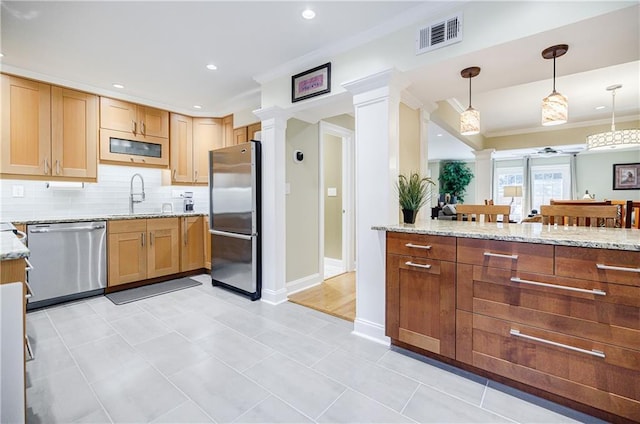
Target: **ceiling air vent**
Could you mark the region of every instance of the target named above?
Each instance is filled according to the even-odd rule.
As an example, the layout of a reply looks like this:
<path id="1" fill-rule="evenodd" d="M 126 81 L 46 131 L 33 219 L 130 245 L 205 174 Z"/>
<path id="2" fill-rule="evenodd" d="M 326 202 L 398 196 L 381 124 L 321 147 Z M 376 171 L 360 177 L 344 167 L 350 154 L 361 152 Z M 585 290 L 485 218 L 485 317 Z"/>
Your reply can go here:
<path id="1" fill-rule="evenodd" d="M 450 17 L 443 20 L 418 29 L 416 41 L 416 54 L 420 54 L 432 50 L 451 44 L 462 41 L 462 15 L 458 14 Z"/>

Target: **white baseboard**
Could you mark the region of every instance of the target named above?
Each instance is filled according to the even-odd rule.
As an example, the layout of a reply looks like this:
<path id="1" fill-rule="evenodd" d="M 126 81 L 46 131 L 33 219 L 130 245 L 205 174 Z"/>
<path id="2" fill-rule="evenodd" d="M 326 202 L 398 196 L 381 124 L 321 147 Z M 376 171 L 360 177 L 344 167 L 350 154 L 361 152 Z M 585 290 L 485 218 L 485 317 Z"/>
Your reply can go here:
<path id="1" fill-rule="evenodd" d="M 354 329 L 352 333 L 353 334 L 384 345 L 390 346 L 390 338 L 385 335 L 385 329 L 383 325 L 378 324 L 365 320 L 361 318 L 356 318 L 354 321 Z"/>
<path id="2" fill-rule="evenodd" d="M 286 290 L 288 295 L 296 293 L 314 286 L 321 284 L 323 280 L 322 276 L 318 273 L 317 273 L 286 283 Z"/>
<path id="3" fill-rule="evenodd" d="M 324 257 L 324 265 L 339 268 L 344 268 L 343 261 L 339 259 Z"/>
<path id="4" fill-rule="evenodd" d="M 266 303 L 273 305 L 277 305 L 285 302 L 288 300 L 286 287 L 276 291 L 266 289 L 262 289 L 261 296 L 260 300 Z"/>

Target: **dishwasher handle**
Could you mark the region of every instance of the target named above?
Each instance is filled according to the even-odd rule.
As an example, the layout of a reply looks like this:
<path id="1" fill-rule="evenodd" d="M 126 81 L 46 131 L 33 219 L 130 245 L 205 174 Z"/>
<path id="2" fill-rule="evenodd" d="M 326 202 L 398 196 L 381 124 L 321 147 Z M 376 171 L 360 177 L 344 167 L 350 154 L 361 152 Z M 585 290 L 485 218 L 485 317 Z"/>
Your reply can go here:
<path id="1" fill-rule="evenodd" d="M 42 233 L 65 232 L 71 232 L 88 231 L 92 231 L 106 228 L 105 224 L 97 224 L 99 225 L 80 227 L 56 228 L 49 228 L 51 227 L 30 229 L 29 232 L 32 233 Z"/>

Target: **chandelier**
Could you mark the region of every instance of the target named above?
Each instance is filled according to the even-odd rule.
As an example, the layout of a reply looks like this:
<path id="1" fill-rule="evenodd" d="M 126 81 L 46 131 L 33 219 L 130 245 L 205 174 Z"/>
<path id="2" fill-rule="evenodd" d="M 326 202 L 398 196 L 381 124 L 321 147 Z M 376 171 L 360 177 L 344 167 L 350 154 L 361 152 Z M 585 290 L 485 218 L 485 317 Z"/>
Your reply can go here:
<path id="1" fill-rule="evenodd" d="M 607 90 L 612 92 L 612 116 L 611 131 L 599 133 L 587 136 L 586 142 L 587 144 L 587 150 L 599 150 L 612 149 L 636 145 L 640 146 L 640 129 L 633 129 L 615 130 L 615 98 L 616 90 L 621 88 L 622 84 L 616 84 L 606 87 Z"/>

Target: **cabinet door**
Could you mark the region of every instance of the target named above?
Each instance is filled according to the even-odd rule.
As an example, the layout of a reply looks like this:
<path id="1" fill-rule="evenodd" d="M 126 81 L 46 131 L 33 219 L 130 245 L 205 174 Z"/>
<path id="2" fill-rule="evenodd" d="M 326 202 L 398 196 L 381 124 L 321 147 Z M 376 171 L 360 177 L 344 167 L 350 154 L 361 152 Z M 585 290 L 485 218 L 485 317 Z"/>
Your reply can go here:
<path id="1" fill-rule="evenodd" d="M 390 337 L 428 351 L 455 359 L 455 264 L 451 262 L 404 256 L 388 255 L 387 262 L 387 325 L 386 334 Z"/>
<path id="2" fill-rule="evenodd" d="M 51 129 L 52 171 L 53 176 L 74 177 L 92 179 L 97 178 L 98 111 L 98 98 L 94 95 L 54 86 L 51 90 L 51 111 L 52 125 Z"/>
<path id="3" fill-rule="evenodd" d="M 169 138 L 169 113 L 164 110 L 138 105 L 137 110 L 138 127 L 137 130 L 139 135 L 145 136 L 164 138 Z"/>
<path id="4" fill-rule="evenodd" d="M 205 215 L 204 220 L 204 233 L 203 231 L 204 237 L 204 267 L 209 270 L 211 270 L 211 234 L 209 231 L 209 217 Z"/>
<path id="5" fill-rule="evenodd" d="M 178 218 L 161 218 L 157 219 L 147 219 L 148 242 L 147 251 L 147 278 L 151 278 L 178 273 L 180 269 L 180 254 L 179 229 Z"/>
<path id="6" fill-rule="evenodd" d="M 245 143 L 248 141 L 247 136 L 247 127 L 241 127 L 233 130 L 234 144 L 238 144 Z"/>
<path id="7" fill-rule="evenodd" d="M 125 132 L 135 135 L 138 131 L 137 114 L 136 105 L 131 103 L 119 100 L 102 97 L 100 99 L 100 127 L 102 128 Z"/>
<path id="8" fill-rule="evenodd" d="M 234 144 L 233 127 L 233 115 L 229 115 L 222 118 L 223 134 L 222 138 L 223 146 L 230 146 Z"/>
<path id="9" fill-rule="evenodd" d="M 216 118 L 194 118 L 193 127 L 193 162 L 194 166 L 193 181 L 196 183 L 208 184 L 208 172 L 209 168 L 208 155 L 209 151 L 223 147 L 222 138 L 222 128 L 220 119 Z"/>
<path id="10" fill-rule="evenodd" d="M 248 140 L 255 140 L 256 138 L 256 133 L 261 130 L 261 122 L 259 122 L 247 126 L 247 132 Z"/>
<path id="11" fill-rule="evenodd" d="M 0 75 L 2 87 L 1 112 L 1 146 L 0 173 L 5 174 L 32 175 L 51 175 L 51 156 L 50 99 L 51 87 L 46 84 L 5 75 Z"/>
<path id="12" fill-rule="evenodd" d="M 146 232 L 135 231 L 111 234 L 108 235 L 108 250 L 109 254 L 108 265 L 108 287 L 147 279 L 146 271 L 147 267 Z"/>
<path id="13" fill-rule="evenodd" d="M 172 113 L 171 118 L 170 146 L 171 152 L 170 160 L 171 168 L 171 179 L 172 183 L 182 183 L 193 182 L 193 139 L 192 135 L 193 129 L 193 119 L 190 117 Z"/>
<path id="14" fill-rule="evenodd" d="M 180 271 L 186 271 L 203 268 L 204 264 L 204 235 L 202 230 L 203 226 L 203 217 L 200 216 L 196 217 L 185 217 L 181 219 L 182 228 L 181 229 L 182 240 L 181 253 L 181 267 Z"/>

